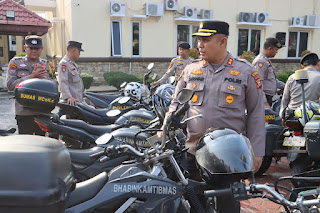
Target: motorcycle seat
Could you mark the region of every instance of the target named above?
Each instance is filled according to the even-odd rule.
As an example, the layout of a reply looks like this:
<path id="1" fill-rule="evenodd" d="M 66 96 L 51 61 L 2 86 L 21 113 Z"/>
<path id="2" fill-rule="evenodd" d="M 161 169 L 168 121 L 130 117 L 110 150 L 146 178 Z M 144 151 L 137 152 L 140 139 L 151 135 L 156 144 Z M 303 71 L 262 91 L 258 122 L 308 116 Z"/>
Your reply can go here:
<path id="1" fill-rule="evenodd" d="M 92 178 L 82 182 L 76 184 L 76 187 L 74 191 L 72 191 L 67 199 L 67 204 L 66 202 L 67 208 L 68 208 L 84 202 L 91 199 L 92 198 L 101 190 L 106 183 L 108 179 L 108 177 L 107 172 L 103 172 L 98 175 Z"/>
<path id="2" fill-rule="evenodd" d="M 92 147 L 94 148 L 86 149 L 68 149 L 72 162 L 84 164 L 86 164 L 86 165 L 91 163 L 95 160 L 90 158 L 90 155 L 100 152 L 104 150 L 104 148 L 100 147 Z"/>
<path id="3" fill-rule="evenodd" d="M 82 103 L 77 103 L 76 105 L 80 108 L 87 111 L 100 116 L 101 117 L 109 117 L 106 115 L 109 110 L 107 109 L 98 109 L 92 108 L 92 107 Z M 112 118 L 111 116 L 110 118 Z"/>
<path id="4" fill-rule="evenodd" d="M 112 101 L 121 96 L 121 94 L 119 93 L 115 94 L 99 93 L 87 92 L 84 94 L 88 97 L 89 96 L 93 96 L 102 100 L 111 101 Z"/>
<path id="5" fill-rule="evenodd" d="M 94 125 L 88 124 L 85 122 L 81 120 L 71 119 L 61 119 L 62 122 L 66 125 L 72 127 L 79 128 L 86 131 L 91 134 L 95 135 L 100 136 L 106 133 L 111 133 L 113 129 L 114 128 L 118 126 L 119 125 L 114 124 L 108 125 Z"/>

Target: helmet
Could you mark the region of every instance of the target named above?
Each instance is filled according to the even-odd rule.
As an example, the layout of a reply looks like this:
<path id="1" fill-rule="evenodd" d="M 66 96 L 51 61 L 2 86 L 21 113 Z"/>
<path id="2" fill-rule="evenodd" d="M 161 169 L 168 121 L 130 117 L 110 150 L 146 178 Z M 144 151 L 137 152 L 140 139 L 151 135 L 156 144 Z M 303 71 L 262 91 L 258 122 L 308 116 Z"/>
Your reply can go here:
<path id="1" fill-rule="evenodd" d="M 133 98 L 131 99 L 141 100 L 142 98 L 142 96 L 146 95 L 146 91 L 145 87 L 141 84 L 137 82 L 129 82 L 131 83 L 127 84 L 124 90 L 124 95 Z"/>
<path id="2" fill-rule="evenodd" d="M 249 139 L 240 134 L 233 130 L 225 128 L 226 129 L 217 129 L 215 130 L 209 129 L 199 140 L 196 147 L 196 151 L 195 155 L 196 159 L 196 163 L 202 177 L 207 183 L 211 183 L 216 182 L 220 179 L 231 178 L 236 180 L 249 177 L 254 169 L 254 161 L 253 152 L 250 143 Z"/>
<path id="3" fill-rule="evenodd" d="M 302 105 L 298 107 L 294 112 L 296 119 L 297 117 L 302 126 L 305 126 L 305 122 L 303 118 L 303 105 Z M 312 118 L 314 114 L 310 106 L 309 107 L 309 102 L 306 102 L 305 104 L 307 117 L 307 121 L 310 121 Z"/>
<path id="4" fill-rule="evenodd" d="M 154 95 L 154 105 L 157 113 L 159 117 L 163 119 L 165 116 L 165 114 L 168 110 L 169 105 L 170 105 L 175 88 L 176 87 L 170 84 L 164 84 L 160 86 L 159 86 L 155 92 Z"/>

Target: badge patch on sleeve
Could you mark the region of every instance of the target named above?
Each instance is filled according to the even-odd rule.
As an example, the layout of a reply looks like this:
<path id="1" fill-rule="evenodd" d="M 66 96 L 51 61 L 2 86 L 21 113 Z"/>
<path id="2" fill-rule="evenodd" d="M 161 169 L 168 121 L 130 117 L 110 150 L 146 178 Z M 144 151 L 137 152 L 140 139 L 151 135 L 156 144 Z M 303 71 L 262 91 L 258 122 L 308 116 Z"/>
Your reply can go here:
<path id="1" fill-rule="evenodd" d="M 61 64 L 61 70 L 62 72 L 66 72 L 67 66 L 63 64 L 62 66 Z"/>
<path id="2" fill-rule="evenodd" d="M 263 63 L 259 62 L 261 63 L 258 63 L 258 65 L 261 69 L 263 67 Z"/>
<path id="3" fill-rule="evenodd" d="M 257 71 L 255 71 L 251 74 L 255 80 L 256 84 L 257 84 L 257 88 L 259 89 L 263 88 L 262 87 L 261 81 L 259 75 Z"/>
<path id="4" fill-rule="evenodd" d="M 231 75 L 236 76 L 240 75 L 240 72 L 236 70 L 230 70 L 229 73 Z"/>
<path id="5" fill-rule="evenodd" d="M 225 102 L 229 104 L 233 103 L 234 99 L 235 98 L 231 95 L 228 95 L 225 100 L 227 101 Z"/>
<path id="6" fill-rule="evenodd" d="M 9 71 L 8 71 L 10 75 L 14 75 L 16 71 L 15 69 L 9 69 Z"/>
<path id="7" fill-rule="evenodd" d="M 193 71 L 192 74 L 199 75 L 204 73 L 200 70 L 195 70 L 197 71 Z"/>
<path id="8" fill-rule="evenodd" d="M 191 100 L 193 102 L 197 102 L 198 98 L 198 95 L 196 94 L 194 94 Z"/>
<path id="9" fill-rule="evenodd" d="M 10 69 L 16 70 L 17 66 L 16 64 L 12 63 L 10 63 L 9 68 Z"/>

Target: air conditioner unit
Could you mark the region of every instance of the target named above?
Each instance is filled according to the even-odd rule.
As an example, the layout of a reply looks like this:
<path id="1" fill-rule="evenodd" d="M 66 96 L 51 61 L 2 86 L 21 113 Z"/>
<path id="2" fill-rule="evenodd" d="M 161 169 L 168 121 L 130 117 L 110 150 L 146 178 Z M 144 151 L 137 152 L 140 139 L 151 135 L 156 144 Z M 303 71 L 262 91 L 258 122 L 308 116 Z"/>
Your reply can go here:
<path id="1" fill-rule="evenodd" d="M 185 8 L 184 6 L 185 16 L 186 18 L 195 19 L 197 19 L 197 10 L 199 10 L 195 7 L 190 7 L 186 6 Z"/>
<path id="2" fill-rule="evenodd" d="M 146 14 L 148 16 L 163 16 L 163 4 L 159 3 L 147 3 L 145 4 Z"/>
<path id="3" fill-rule="evenodd" d="M 240 12 L 239 21 L 242 22 L 253 22 L 253 13 L 244 12 Z"/>
<path id="4" fill-rule="evenodd" d="M 178 10 L 178 0 L 166 0 L 165 3 L 166 4 L 165 9 L 168 10 Z"/>
<path id="5" fill-rule="evenodd" d="M 256 23 L 267 24 L 268 22 L 268 18 L 269 14 L 267 13 L 262 13 L 258 12 L 257 13 L 256 12 L 254 16 L 254 20 Z"/>
<path id="6" fill-rule="evenodd" d="M 319 16 L 317 15 L 306 15 L 305 17 L 305 21 L 306 25 L 311 26 L 319 26 Z"/>
<path id="7" fill-rule="evenodd" d="M 304 17 L 293 17 L 292 20 L 292 25 L 299 26 L 305 25 L 304 24 Z"/>
<path id="8" fill-rule="evenodd" d="M 211 9 L 212 10 L 205 9 L 201 9 L 201 19 L 213 19 L 213 10 Z"/>
<path id="9" fill-rule="evenodd" d="M 125 16 L 125 2 L 110 2 L 110 10 L 111 16 Z"/>

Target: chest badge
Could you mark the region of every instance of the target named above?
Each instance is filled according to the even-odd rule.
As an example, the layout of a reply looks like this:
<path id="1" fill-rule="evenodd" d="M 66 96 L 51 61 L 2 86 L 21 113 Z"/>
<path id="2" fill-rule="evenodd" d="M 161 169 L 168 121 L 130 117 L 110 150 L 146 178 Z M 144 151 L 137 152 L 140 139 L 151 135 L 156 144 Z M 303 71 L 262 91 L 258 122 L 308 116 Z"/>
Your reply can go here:
<path id="1" fill-rule="evenodd" d="M 234 99 L 235 98 L 231 95 L 228 95 L 226 98 L 226 103 L 230 104 L 233 103 Z"/>
<path id="2" fill-rule="evenodd" d="M 234 91 L 236 89 L 233 85 L 229 85 L 227 88 L 232 91 Z"/>
<path id="3" fill-rule="evenodd" d="M 177 63 L 180 64 L 183 62 L 178 60 Z"/>
<path id="4" fill-rule="evenodd" d="M 196 89 L 197 87 L 197 83 L 193 83 L 192 88 L 192 89 Z"/>
<path id="5" fill-rule="evenodd" d="M 236 76 L 240 75 L 240 72 L 236 70 L 230 70 L 229 73 L 231 75 Z"/>
<path id="6" fill-rule="evenodd" d="M 233 63 L 233 58 L 229 58 L 227 64 L 231 66 Z"/>
<path id="7" fill-rule="evenodd" d="M 192 74 L 199 75 L 204 73 L 200 70 L 195 70 L 197 71 L 193 71 Z"/>
<path id="8" fill-rule="evenodd" d="M 258 63 L 259 68 L 262 68 L 263 67 L 263 63 L 259 62 L 261 63 Z"/>
<path id="9" fill-rule="evenodd" d="M 21 64 L 18 66 L 22 67 L 26 67 L 28 65 L 24 64 Z"/>
<path id="10" fill-rule="evenodd" d="M 18 75 L 21 77 L 27 76 L 27 74 L 23 72 Z"/>
<path id="11" fill-rule="evenodd" d="M 198 95 L 196 94 L 194 94 L 191 100 L 193 102 L 197 102 L 198 98 Z"/>

